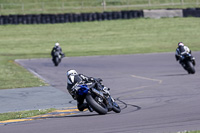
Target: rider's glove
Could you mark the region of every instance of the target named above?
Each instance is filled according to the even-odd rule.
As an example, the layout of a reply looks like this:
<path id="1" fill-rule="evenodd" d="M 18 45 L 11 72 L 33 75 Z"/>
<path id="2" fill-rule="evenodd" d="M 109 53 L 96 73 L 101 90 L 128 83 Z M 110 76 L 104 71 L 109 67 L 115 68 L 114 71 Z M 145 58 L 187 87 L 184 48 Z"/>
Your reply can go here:
<path id="1" fill-rule="evenodd" d="M 80 87 L 79 88 L 79 83 L 77 83 L 72 87 L 72 91 L 70 92 L 73 92 L 75 95 L 76 93 Z"/>
<path id="2" fill-rule="evenodd" d="M 103 90 L 104 94 L 106 94 L 110 95 L 110 91 L 109 93 L 110 88 L 104 87 Z"/>
<path id="3" fill-rule="evenodd" d="M 73 88 L 73 92 L 75 92 L 76 93 L 80 87 L 78 86 L 74 86 Z"/>
<path id="4" fill-rule="evenodd" d="M 66 56 L 65 55 L 64 53 L 61 53 L 61 56 L 62 58 Z"/>
<path id="5" fill-rule="evenodd" d="M 175 55 L 176 60 L 177 62 L 180 58 L 180 56 L 179 55 Z"/>
<path id="6" fill-rule="evenodd" d="M 88 81 L 90 81 L 94 82 L 95 81 L 94 78 L 90 77 L 89 76 Z"/>

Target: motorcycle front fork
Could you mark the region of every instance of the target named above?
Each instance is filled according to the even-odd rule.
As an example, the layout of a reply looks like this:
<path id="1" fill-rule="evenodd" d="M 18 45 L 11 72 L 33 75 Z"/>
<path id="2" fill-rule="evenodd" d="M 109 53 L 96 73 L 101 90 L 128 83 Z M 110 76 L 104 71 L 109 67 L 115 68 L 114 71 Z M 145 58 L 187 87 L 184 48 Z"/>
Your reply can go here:
<path id="1" fill-rule="evenodd" d="M 194 61 L 193 59 L 192 63 L 195 67 L 196 64 L 195 59 Z"/>

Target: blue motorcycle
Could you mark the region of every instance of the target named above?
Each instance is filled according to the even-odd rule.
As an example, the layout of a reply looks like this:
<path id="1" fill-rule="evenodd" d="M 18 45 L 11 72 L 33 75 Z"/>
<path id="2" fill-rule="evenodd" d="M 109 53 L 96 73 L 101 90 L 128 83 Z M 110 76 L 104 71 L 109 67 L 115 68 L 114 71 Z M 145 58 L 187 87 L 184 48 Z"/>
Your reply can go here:
<path id="1" fill-rule="evenodd" d="M 78 85 L 77 94 L 78 95 L 85 96 L 86 101 L 89 106 L 95 111 L 100 114 L 107 114 L 107 112 L 112 111 L 117 112 L 115 113 L 120 113 L 121 111 L 120 107 L 119 106 L 115 101 L 110 95 L 109 90 L 109 88 L 103 87 L 103 85 L 101 90 L 99 90 L 94 87 L 94 83 L 91 85 L 84 84 Z"/>

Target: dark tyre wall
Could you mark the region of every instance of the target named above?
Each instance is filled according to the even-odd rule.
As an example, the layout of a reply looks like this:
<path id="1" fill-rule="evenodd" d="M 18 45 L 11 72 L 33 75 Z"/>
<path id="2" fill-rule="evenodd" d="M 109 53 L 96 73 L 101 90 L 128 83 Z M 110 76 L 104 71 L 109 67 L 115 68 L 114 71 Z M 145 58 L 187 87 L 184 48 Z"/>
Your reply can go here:
<path id="1" fill-rule="evenodd" d="M 127 19 L 138 18 L 143 17 L 143 11 L 133 11 L 134 10 L 130 11 L 112 12 L 94 13 L 86 13 L 76 14 L 72 13 L 60 14 L 44 14 L 36 15 L 32 14 L 26 15 L 13 15 L 3 16 L 5 15 L 0 16 L 0 25 L 13 24 L 48 24 L 61 23 L 76 22 L 95 21 L 111 20 L 122 19 Z"/>
<path id="2" fill-rule="evenodd" d="M 200 17 L 200 8 L 189 8 L 187 9 L 183 9 L 183 17 Z"/>
<path id="3" fill-rule="evenodd" d="M 108 20 L 125 19 L 129 19 L 145 17 L 144 16 L 143 10 L 131 10 L 129 11 L 112 12 L 94 13 L 85 13 L 77 14 L 73 13 L 59 14 L 42 14 L 36 15 L 32 14 L 26 15 L 7 15 L 9 16 L 1 15 L 0 18 L 0 25 L 13 24 L 45 24 L 64 23 L 80 22 L 93 21 L 101 21 Z M 183 17 L 200 17 L 200 8 L 187 8 L 189 9 L 184 9 L 182 10 L 183 14 Z"/>

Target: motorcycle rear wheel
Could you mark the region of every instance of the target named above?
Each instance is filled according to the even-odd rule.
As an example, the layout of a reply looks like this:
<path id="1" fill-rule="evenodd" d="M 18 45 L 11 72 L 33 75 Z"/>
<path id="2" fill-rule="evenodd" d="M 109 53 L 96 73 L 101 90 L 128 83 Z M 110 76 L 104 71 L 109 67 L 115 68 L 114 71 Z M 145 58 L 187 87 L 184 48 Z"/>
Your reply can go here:
<path id="1" fill-rule="evenodd" d="M 105 104 L 103 103 L 97 103 L 99 102 L 95 100 L 89 92 L 86 96 L 86 100 L 89 105 L 98 113 L 102 115 L 107 114 L 108 110 Z"/>

